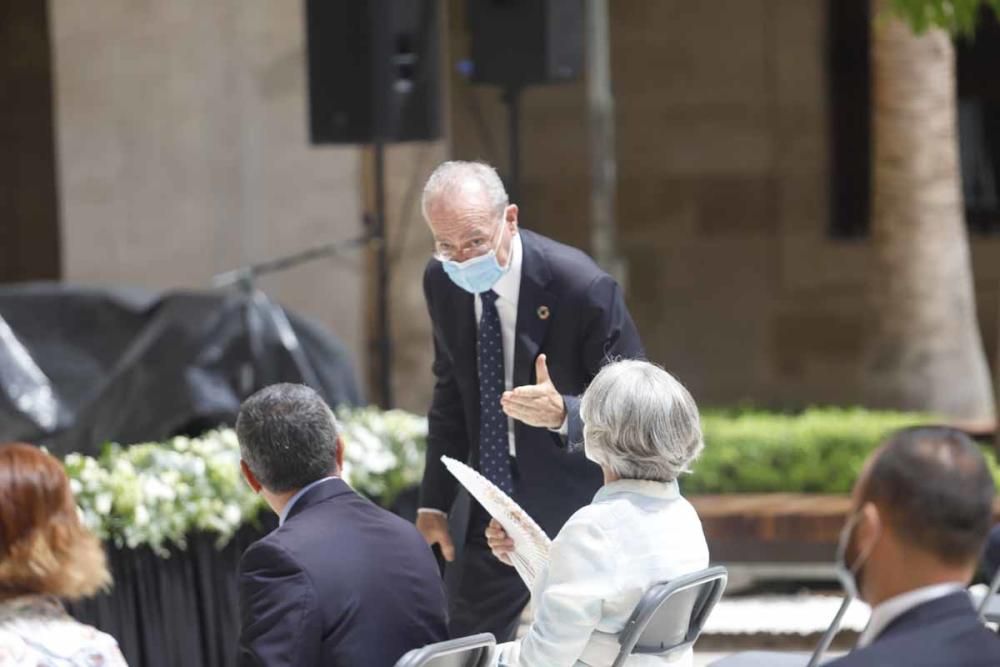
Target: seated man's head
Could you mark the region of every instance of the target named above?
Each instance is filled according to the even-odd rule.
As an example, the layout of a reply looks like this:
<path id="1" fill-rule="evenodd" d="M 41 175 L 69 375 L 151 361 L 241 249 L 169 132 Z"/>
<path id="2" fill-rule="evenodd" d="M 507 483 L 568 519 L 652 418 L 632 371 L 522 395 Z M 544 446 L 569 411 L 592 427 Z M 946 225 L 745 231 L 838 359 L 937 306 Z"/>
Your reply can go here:
<path id="1" fill-rule="evenodd" d="M 687 469 L 704 447 L 698 409 L 689 392 L 674 378 L 660 367 L 645 361 L 627 360 L 609 364 L 598 373 L 582 398 L 580 412 L 584 427 L 585 450 L 587 457 L 603 468 L 606 482 L 622 479 L 640 479 L 671 482 Z"/>
<path id="2" fill-rule="evenodd" d="M 343 449 L 335 417 L 327 404 L 314 390 L 306 386 L 286 383 L 269 386 L 255 393 L 243 403 L 237 420 L 236 429 L 241 455 L 241 466 L 245 477 L 254 491 L 262 494 L 272 508 L 278 511 L 295 492 L 313 482 L 332 475 L 339 475 L 343 460 Z"/>
<path id="3" fill-rule="evenodd" d="M 995 491 L 994 483 L 979 447 L 961 431 L 945 427 L 914 427 L 895 432 L 871 455 L 855 485 L 852 497 L 852 513 L 843 531 L 838 557 L 847 588 L 855 587 L 862 598 L 873 606 L 907 591 L 935 584 L 953 582 L 967 584 L 973 574 L 992 520 L 992 508 Z"/>

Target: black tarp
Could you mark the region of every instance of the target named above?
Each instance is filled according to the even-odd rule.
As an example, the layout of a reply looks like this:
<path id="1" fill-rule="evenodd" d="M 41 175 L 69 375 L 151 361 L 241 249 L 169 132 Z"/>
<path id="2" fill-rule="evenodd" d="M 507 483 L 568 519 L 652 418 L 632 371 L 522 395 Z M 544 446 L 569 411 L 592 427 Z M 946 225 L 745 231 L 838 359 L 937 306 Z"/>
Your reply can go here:
<path id="1" fill-rule="evenodd" d="M 181 433 L 193 435 L 218 425 L 233 423 L 242 399 L 256 389 L 278 381 L 302 382 L 316 388 L 331 405 L 361 405 L 362 398 L 348 353 L 335 337 L 316 324 L 281 309 L 259 292 L 177 292 L 160 294 L 134 289 L 100 289 L 42 283 L 0 287 L 0 441 L 23 441 L 45 446 L 60 456 L 70 452 L 97 453 L 105 441 L 125 443 L 159 440 Z"/>

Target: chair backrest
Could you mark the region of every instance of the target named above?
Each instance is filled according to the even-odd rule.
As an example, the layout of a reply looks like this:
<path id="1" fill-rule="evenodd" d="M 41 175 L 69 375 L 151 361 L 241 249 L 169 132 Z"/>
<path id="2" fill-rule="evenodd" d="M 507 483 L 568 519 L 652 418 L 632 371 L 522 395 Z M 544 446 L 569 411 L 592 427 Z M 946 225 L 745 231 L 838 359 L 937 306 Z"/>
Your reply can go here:
<path id="1" fill-rule="evenodd" d="M 1000 600 L 997 595 L 1000 590 L 1000 569 L 998 569 L 991 581 L 989 588 L 979 606 L 977 610 L 981 620 L 985 622 L 995 622 L 1000 621 Z"/>
<path id="2" fill-rule="evenodd" d="M 664 656 L 691 647 L 698 638 L 706 620 L 725 589 L 728 576 L 725 567 L 713 567 L 654 585 L 643 596 L 619 637 L 620 652 L 612 667 L 621 667 L 631 654 L 650 654 Z"/>
<path id="3" fill-rule="evenodd" d="M 496 644 L 495 637 L 490 633 L 483 633 L 428 645 L 421 648 L 411 650 L 398 660 L 395 667 L 485 667 L 490 664 Z"/>

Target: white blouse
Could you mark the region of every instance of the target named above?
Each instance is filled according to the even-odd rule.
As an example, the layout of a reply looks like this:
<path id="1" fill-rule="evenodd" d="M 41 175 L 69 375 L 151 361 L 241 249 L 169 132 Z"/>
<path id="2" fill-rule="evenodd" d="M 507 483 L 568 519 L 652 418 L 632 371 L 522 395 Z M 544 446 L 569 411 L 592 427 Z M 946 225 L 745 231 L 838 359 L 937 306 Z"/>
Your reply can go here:
<path id="1" fill-rule="evenodd" d="M 547 570 L 539 576 L 531 598 L 535 606 L 534 622 L 522 640 L 499 645 L 497 664 L 503 667 L 603 667 L 613 662 L 619 650 L 617 638 L 644 593 L 654 583 L 665 581 L 708 567 L 709 553 L 700 520 L 691 504 L 681 497 L 677 483 L 620 479 L 601 488 L 591 504 L 575 512 L 553 541 Z M 629 667 L 661 666 L 686 667 L 694 662 L 691 649 L 666 658 L 634 655 L 627 660 Z"/>
<path id="2" fill-rule="evenodd" d="M 78 622 L 68 615 L 57 600 L 48 596 L 30 595 L 16 598 L 0 603 L 0 667 L 128 667 L 114 638 L 91 627 Z"/>

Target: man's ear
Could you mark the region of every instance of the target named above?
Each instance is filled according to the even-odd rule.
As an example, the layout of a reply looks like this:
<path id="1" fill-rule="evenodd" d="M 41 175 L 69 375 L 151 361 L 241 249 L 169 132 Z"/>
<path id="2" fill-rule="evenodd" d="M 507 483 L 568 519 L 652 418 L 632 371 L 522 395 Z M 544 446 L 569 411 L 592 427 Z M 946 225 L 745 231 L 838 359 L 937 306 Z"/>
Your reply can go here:
<path id="1" fill-rule="evenodd" d="M 336 472 L 337 476 L 341 475 L 343 469 L 344 449 L 344 442 L 341 436 L 338 436 L 336 444 L 336 450 L 335 459 L 337 468 Z"/>
<path id="2" fill-rule="evenodd" d="M 855 539 L 860 549 L 864 549 L 871 550 L 874 546 L 875 541 L 880 537 L 884 529 L 883 518 L 879 509 L 874 502 L 866 502 L 861 509 L 861 515 Z"/>
<path id="3" fill-rule="evenodd" d="M 505 210 L 504 216 L 506 224 L 510 226 L 512 232 L 517 231 L 518 225 L 518 216 L 519 210 L 517 204 L 509 204 Z"/>
<path id="4" fill-rule="evenodd" d="M 245 461 L 241 459 L 240 462 L 241 470 L 244 478 L 255 494 L 259 494 L 262 487 L 261 483 L 257 479 Z"/>

